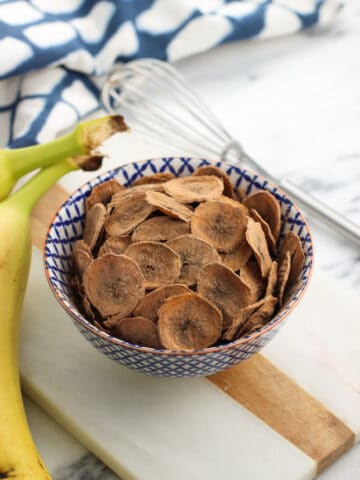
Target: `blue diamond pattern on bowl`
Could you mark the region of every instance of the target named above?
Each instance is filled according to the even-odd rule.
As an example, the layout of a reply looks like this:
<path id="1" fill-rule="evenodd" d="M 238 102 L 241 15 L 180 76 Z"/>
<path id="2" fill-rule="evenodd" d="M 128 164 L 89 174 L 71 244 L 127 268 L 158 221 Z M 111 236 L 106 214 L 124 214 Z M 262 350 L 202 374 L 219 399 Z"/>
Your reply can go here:
<path id="1" fill-rule="evenodd" d="M 69 197 L 56 214 L 49 228 L 44 251 L 44 267 L 49 284 L 56 298 L 71 317 L 76 327 L 94 347 L 108 357 L 125 366 L 147 373 L 155 375 L 176 377 L 209 375 L 235 365 L 261 350 L 279 330 L 288 314 L 300 299 L 309 280 L 313 262 L 312 240 L 308 227 L 302 215 L 290 199 L 267 180 L 251 172 L 223 162 L 211 162 L 205 159 L 188 157 L 169 157 L 136 162 L 114 169 L 87 182 Z M 177 176 L 186 176 L 192 174 L 197 167 L 214 164 L 226 172 L 236 188 L 240 187 L 247 195 L 260 190 L 269 190 L 281 204 L 282 226 L 280 241 L 288 231 L 293 231 L 300 236 L 305 257 L 305 264 L 300 278 L 287 303 L 273 319 L 259 331 L 227 344 L 192 352 L 174 352 L 166 350 L 158 350 L 128 343 L 112 336 L 94 326 L 79 312 L 72 299 L 70 282 L 71 256 L 73 242 L 82 236 L 85 213 L 85 200 L 95 185 L 113 178 L 117 179 L 121 184 L 128 186 L 135 180 L 143 176 L 160 172 L 170 172 Z"/>

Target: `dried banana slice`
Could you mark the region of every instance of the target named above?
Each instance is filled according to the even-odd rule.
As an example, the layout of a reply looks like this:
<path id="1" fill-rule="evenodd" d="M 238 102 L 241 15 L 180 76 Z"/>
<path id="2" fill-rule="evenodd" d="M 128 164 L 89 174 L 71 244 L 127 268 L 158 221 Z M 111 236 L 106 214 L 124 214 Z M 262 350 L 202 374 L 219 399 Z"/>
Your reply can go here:
<path id="1" fill-rule="evenodd" d="M 132 242 L 149 241 L 165 241 L 190 232 L 190 227 L 188 223 L 166 216 L 160 216 L 148 219 L 138 226 L 134 231 L 132 235 Z"/>
<path id="2" fill-rule="evenodd" d="M 305 259 L 301 244 L 300 238 L 294 233 L 290 231 L 285 236 L 281 243 L 280 254 L 280 259 L 285 255 L 286 251 L 290 251 L 291 260 L 291 264 L 289 276 L 289 285 L 295 284 L 299 278 L 301 272 L 303 268 Z"/>
<path id="3" fill-rule="evenodd" d="M 230 180 L 230 177 L 218 167 L 210 165 L 206 165 L 208 166 L 203 166 L 198 168 L 194 171 L 193 176 L 215 176 L 223 180 L 224 187 L 224 195 L 230 198 L 233 198 L 233 187 Z"/>
<path id="4" fill-rule="evenodd" d="M 259 300 L 263 293 L 265 289 L 265 284 L 262 278 L 260 269 L 256 261 L 250 261 L 243 265 L 240 269 L 240 278 L 249 286 L 251 294 L 250 295 L 250 303 L 254 303 Z"/>
<path id="5" fill-rule="evenodd" d="M 120 191 L 113 196 L 111 201 L 108 205 L 108 209 L 110 212 L 118 206 L 124 199 L 129 198 L 136 194 L 142 193 L 144 194 L 148 191 L 157 191 L 162 192 L 164 191 L 163 186 L 163 182 L 158 184 L 148 184 L 140 185 L 133 187 L 129 187 L 125 189 Z"/>
<path id="6" fill-rule="evenodd" d="M 190 286 L 196 283 L 198 272 L 205 266 L 211 263 L 221 262 L 219 254 L 213 247 L 204 241 L 190 234 L 185 234 L 167 242 L 167 245 L 179 255 L 181 260 L 181 269 L 180 274 L 177 280 L 178 283 Z"/>
<path id="7" fill-rule="evenodd" d="M 132 317 L 105 320 L 104 325 L 109 328 L 112 335 L 133 344 L 160 349 L 161 345 L 159 340 L 157 327 L 155 323 L 145 317 L 138 316 Z"/>
<path id="8" fill-rule="evenodd" d="M 160 341 L 165 348 L 172 350 L 190 350 L 206 348 L 212 345 L 219 339 L 221 334 L 222 316 L 217 307 L 195 293 L 187 293 L 168 298 L 158 311 L 159 317 L 158 325 Z"/>
<path id="9" fill-rule="evenodd" d="M 127 248 L 131 243 L 131 238 L 128 234 L 123 236 L 115 237 L 108 237 L 102 245 L 99 251 L 98 256 L 104 255 L 110 253 L 115 255 L 119 255 L 124 253 Z"/>
<path id="10" fill-rule="evenodd" d="M 218 250 L 224 252 L 231 252 L 245 240 L 245 234 L 247 222 L 247 218 L 241 210 L 229 204 L 218 201 L 210 201 L 198 206 L 195 211 L 191 223 L 191 233 L 208 243 Z"/>
<path id="11" fill-rule="evenodd" d="M 289 249 L 281 259 L 280 262 L 278 277 L 278 282 L 277 286 L 279 303 L 280 307 L 283 305 L 283 301 L 285 289 L 287 285 L 291 268 L 291 257 Z"/>
<path id="12" fill-rule="evenodd" d="M 106 217 L 106 207 L 101 203 L 97 203 L 87 212 L 86 216 L 84 229 L 83 234 L 83 239 L 88 245 L 91 250 L 94 248 L 103 230 Z"/>
<path id="13" fill-rule="evenodd" d="M 240 244 L 234 251 L 227 253 L 220 253 L 221 260 L 225 265 L 234 271 L 239 271 L 242 266 L 246 264 L 252 255 L 252 249 L 246 241 Z"/>
<path id="14" fill-rule="evenodd" d="M 92 261 L 93 257 L 90 249 L 87 243 L 83 240 L 79 240 L 74 243 L 72 255 L 72 267 L 73 271 L 79 280 L 81 281 L 84 273 Z"/>
<path id="15" fill-rule="evenodd" d="M 241 327 L 245 324 L 254 311 L 261 307 L 265 302 L 265 298 L 257 302 L 241 309 L 236 317 L 234 317 L 231 325 L 226 331 L 223 335 L 223 340 L 231 341 L 238 337 L 237 333 Z"/>
<path id="16" fill-rule="evenodd" d="M 157 322 L 158 318 L 158 310 L 165 302 L 169 297 L 182 294 L 191 292 L 186 286 L 177 284 L 167 286 L 158 288 L 149 293 L 141 300 L 139 304 L 134 311 L 133 314 L 137 316 L 145 317 L 154 322 Z"/>
<path id="17" fill-rule="evenodd" d="M 270 271 L 272 262 L 267 243 L 265 236 L 260 223 L 256 222 L 251 218 L 249 217 L 246 232 L 246 239 L 253 251 L 260 268 L 262 277 L 264 278 L 267 277 Z"/>
<path id="18" fill-rule="evenodd" d="M 216 201 L 218 201 L 229 204 L 241 210 L 244 214 L 244 215 L 249 216 L 250 214 L 249 210 L 243 204 L 236 200 L 228 197 L 224 195 L 223 195 Z"/>
<path id="19" fill-rule="evenodd" d="M 239 338 L 244 335 L 248 335 L 261 328 L 270 320 L 274 313 L 275 307 L 277 303 L 277 298 L 270 296 L 266 297 L 264 303 L 252 313 L 246 322 L 242 325 L 237 333 L 236 338 Z"/>
<path id="20" fill-rule="evenodd" d="M 118 314 L 124 317 L 130 315 L 145 294 L 144 279 L 139 266 L 131 259 L 122 255 L 116 255 L 108 254 L 95 259 L 90 265 L 84 273 L 83 282 L 85 292 L 92 305 L 99 311 L 102 317 L 106 317 L 110 315 Z"/>
<path id="21" fill-rule="evenodd" d="M 266 297 L 274 294 L 277 282 L 278 272 L 278 265 L 277 261 L 273 261 L 272 264 L 271 269 L 269 273 L 267 285 L 265 295 Z"/>
<path id="22" fill-rule="evenodd" d="M 192 210 L 176 200 L 160 192 L 152 191 L 146 191 L 146 199 L 148 203 L 159 210 L 167 215 L 184 221 L 185 222 L 189 223 L 193 215 L 193 211 Z"/>
<path id="23" fill-rule="evenodd" d="M 218 199 L 222 194 L 224 187 L 223 181 L 217 177 L 213 176 L 201 176 L 197 177 L 191 176 L 189 177 L 184 177 L 172 179 L 164 184 L 164 189 L 167 194 L 182 203 L 190 203 L 214 200 Z"/>
<path id="24" fill-rule="evenodd" d="M 209 300 L 219 308 L 223 315 L 223 329 L 227 329 L 231 325 L 233 318 L 237 315 L 239 311 L 250 303 L 250 288 L 240 277 L 227 267 L 221 264 L 216 263 L 205 266 L 198 275 L 197 286 L 197 290 L 201 295 Z"/>
<path id="25" fill-rule="evenodd" d="M 152 289 L 171 284 L 175 282 L 180 273 L 181 263 L 179 255 L 167 245 L 159 242 L 143 241 L 145 242 L 138 242 L 130 245 L 125 252 L 125 255 L 133 260 L 139 265 L 145 280 L 145 289 Z"/>
<path id="26" fill-rule="evenodd" d="M 274 237 L 268 224 L 261 216 L 256 210 L 252 209 L 250 211 L 251 215 L 256 222 L 259 222 L 263 230 L 266 239 L 268 244 L 269 250 L 270 251 L 272 255 L 276 256 L 277 255 L 277 251 L 276 244 Z"/>
<path id="27" fill-rule="evenodd" d="M 277 241 L 280 233 L 281 221 L 281 217 L 280 206 L 278 202 L 273 195 L 269 192 L 264 190 L 265 191 L 259 191 L 251 195 L 245 199 L 243 203 L 249 210 L 254 209 L 258 212 L 263 219 L 268 223 L 272 232 L 275 242 Z"/>
<path id="28" fill-rule="evenodd" d="M 92 308 L 91 304 L 89 300 L 85 294 L 84 293 L 81 297 L 83 309 L 86 316 L 88 320 L 89 320 L 92 322 L 96 319 L 95 314 Z"/>
<path id="29" fill-rule="evenodd" d="M 163 183 L 176 177 L 172 173 L 168 172 L 161 172 L 152 175 L 148 175 L 140 178 L 131 183 L 131 187 L 142 186 L 140 185 L 156 184 Z"/>
<path id="30" fill-rule="evenodd" d="M 88 211 L 97 203 L 101 203 L 107 205 L 110 201 L 113 196 L 118 192 L 125 189 L 125 187 L 119 184 L 119 182 L 115 180 L 109 180 L 94 187 L 89 195 L 86 200 L 86 210 Z"/>
<path id="31" fill-rule="evenodd" d="M 154 211 L 154 207 L 149 204 L 146 199 L 146 194 L 142 192 L 135 192 L 128 196 L 125 196 L 118 204 L 115 209 L 105 223 L 105 229 L 108 236 L 121 236 L 130 233 Z"/>

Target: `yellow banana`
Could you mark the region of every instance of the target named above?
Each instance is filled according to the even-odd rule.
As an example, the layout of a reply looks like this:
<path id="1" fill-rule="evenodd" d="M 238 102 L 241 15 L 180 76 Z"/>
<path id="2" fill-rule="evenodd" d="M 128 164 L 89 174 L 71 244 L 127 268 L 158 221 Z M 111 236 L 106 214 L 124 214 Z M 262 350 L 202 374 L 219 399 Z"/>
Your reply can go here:
<path id="1" fill-rule="evenodd" d="M 58 161 L 64 152 L 61 148 L 60 152 L 53 149 L 51 162 L 56 162 L 44 168 L 17 191 L 0 204 L 0 479 L 23 480 L 45 480 L 51 478 L 36 449 L 29 430 L 22 401 L 19 378 L 18 352 L 20 319 L 30 264 L 31 252 L 30 223 L 30 214 L 33 207 L 39 199 L 57 179 L 67 173 L 80 167 L 86 170 L 96 169 L 99 165 L 100 156 L 83 155 Z M 117 131 L 126 129 L 123 122 L 110 122 L 115 117 L 107 117 L 107 121 L 93 121 L 93 128 L 83 130 L 82 135 L 87 137 L 86 142 L 93 149 L 109 136 Z M 34 168 L 36 161 L 32 159 L 25 168 Z M 0 174 L 4 179 L 2 168 L 0 160 Z"/>
<path id="2" fill-rule="evenodd" d="M 70 133 L 47 143 L 12 150 L 8 149 L 0 149 L 0 201 L 8 196 L 12 190 L 17 180 L 27 173 L 39 168 L 43 168 L 50 165 L 55 162 L 60 158 L 65 158 L 71 156 L 91 154 L 103 141 L 114 133 L 128 129 L 122 116 L 116 115 L 114 116 L 107 116 L 79 123 L 75 129 Z"/>

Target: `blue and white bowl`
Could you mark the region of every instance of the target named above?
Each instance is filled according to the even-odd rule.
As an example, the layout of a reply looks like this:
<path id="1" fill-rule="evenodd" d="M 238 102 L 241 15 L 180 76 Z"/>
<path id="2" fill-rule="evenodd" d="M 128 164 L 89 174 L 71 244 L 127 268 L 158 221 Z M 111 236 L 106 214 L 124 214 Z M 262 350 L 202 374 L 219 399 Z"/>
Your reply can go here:
<path id="1" fill-rule="evenodd" d="M 55 215 L 49 228 L 44 248 L 44 263 L 46 275 L 51 289 L 55 297 L 70 316 L 78 329 L 93 346 L 110 358 L 125 366 L 147 373 L 162 376 L 180 377 L 209 375 L 235 365 L 256 353 L 270 341 L 284 323 L 287 317 L 302 297 L 311 275 L 313 260 L 313 249 L 310 231 L 302 214 L 289 198 L 266 179 L 236 166 L 217 161 L 215 165 L 227 173 L 235 187 L 239 187 L 248 194 L 261 190 L 267 190 L 274 194 L 280 203 L 282 216 L 282 227 L 280 242 L 286 232 L 293 231 L 301 238 L 302 246 L 305 256 L 305 264 L 297 285 L 287 302 L 276 316 L 260 330 L 238 340 L 219 346 L 188 352 L 155 349 L 132 344 L 114 337 L 99 329 L 87 320 L 78 309 L 72 299 L 70 281 L 71 259 L 73 242 L 82 237 L 85 211 L 85 200 L 94 186 L 115 177 L 121 184 L 128 186 L 135 180 L 143 176 L 160 172 L 170 172 L 177 176 L 188 176 L 198 167 L 215 163 L 204 159 L 179 157 L 181 158 L 159 158 L 133 163 L 111 170 L 87 183 L 73 193 Z"/>

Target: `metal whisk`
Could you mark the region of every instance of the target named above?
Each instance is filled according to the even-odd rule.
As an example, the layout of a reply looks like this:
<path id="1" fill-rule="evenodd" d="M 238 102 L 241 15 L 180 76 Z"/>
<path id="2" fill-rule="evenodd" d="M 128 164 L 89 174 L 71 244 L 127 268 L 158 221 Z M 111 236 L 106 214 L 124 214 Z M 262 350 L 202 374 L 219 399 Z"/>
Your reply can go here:
<path id="1" fill-rule="evenodd" d="M 169 64 L 155 59 L 140 59 L 120 66 L 110 74 L 103 87 L 102 94 L 103 105 L 109 113 L 122 112 L 133 131 L 157 143 L 178 148 L 181 154 L 194 154 L 205 157 L 219 159 L 232 163 L 239 164 L 244 168 L 249 168 L 267 178 L 280 187 L 301 207 L 310 215 L 353 241 L 360 247 L 360 227 L 306 192 L 288 179 L 275 177 L 261 166 L 244 151 L 240 143 L 231 136 L 176 69 Z"/>

